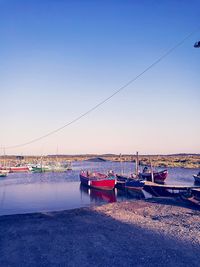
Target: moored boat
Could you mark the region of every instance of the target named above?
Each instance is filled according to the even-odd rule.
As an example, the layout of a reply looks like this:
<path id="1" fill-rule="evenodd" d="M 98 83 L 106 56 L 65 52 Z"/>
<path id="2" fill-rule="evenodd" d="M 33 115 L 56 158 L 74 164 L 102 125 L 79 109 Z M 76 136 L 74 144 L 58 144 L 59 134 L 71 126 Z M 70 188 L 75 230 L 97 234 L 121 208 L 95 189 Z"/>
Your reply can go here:
<path id="1" fill-rule="evenodd" d="M 196 189 L 192 189 L 191 191 L 193 198 L 199 202 L 200 204 L 200 189 L 198 188 Z"/>
<path id="2" fill-rule="evenodd" d="M 70 165 L 66 167 L 65 171 L 72 171 L 72 166 Z"/>
<path id="3" fill-rule="evenodd" d="M 150 172 L 145 172 L 139 173 L 139 177 L 142 179 L 149 181 L 152 181 L 152 177 L 153 175 L 153 179 L 155 183 L 164 183 L 165 179 L 167 178 L 168 172 L 167 170 L 162 170 L 164 171 L 153 172 L 153 174 Z"/>
<path id="4" fill-rule="evenodd" d="M 145 184 L 144 180 L 141 180 L 137 178 L 136 179 L 130 178 L 129 177 L 125 183 L 125 188 L 129 190 L 138 190 L 138 191 L 142 190 Z"/>
<path id="5" fill-rule="evenodd" d="M 37 166 L 32 166 L 31 172 L 32 171 L 34 173 L 50 172 L 53 170 L 48 166 L 43 166 L 39 165 Z"/>
<path id="6" fill-rule="evenodd" d="M 64 167 L 66 171 L 71 171 L 72 169 L 72 165 L 71 161 L 67 162 L 63 167 Z"/>
<path id="7" fill-rule="evenodd" d="M 144 186 L 144 180 L 137 178 L 137 176 L 133 177 L 135 176 L 130 177 L 121 175 L 116 175 L 117 179 L 117 186 L 115 187 L 119 188 L 123 188 L 131 190 L 142 190 Z"/>
<path id="8" fill-rule="evenodd" d="M 29 167 L 27 166 L 15 166 L 13 167 L 9 167 L 9 171 L 12 173 L 17 172 L 28 172 L 29 171 Z"/>
<path id="9" fill-rule="evenodd" d="M 6 177 L 8 175 L 9 171 L 7 170 L 0 170 L 0 177 Z"/>
<path id="10" fill-rule="evenodd" d="M 93 172 L 91 173 L 87 171 L 81 171 L 80 176 L 81 185 L 82 184 L 88 186 L 92 188 L 107 190 L 113 190 L 115 186 L 116 182 L 116 178 L 114 174 L 109 173 L 108 175 L 97 172 Z"/>
<path id="11" fill-rule="evenodd" d="M 125 188 L 125 182 L 127 181 L 128 177 L 121 174 L 119 175 L 120 174 L 116 174 L 117 182 L 116 183 L 116 187 L 120 189 L 121 188 Z"/>
<path id="12" fill-rule="evenodd" d="M 196 183 L 200 184 L 200 171 L 197 175 L 193 175 L 195 182 Z"/>
<path id="13" fill-rule="evenodd" d="M 189 197 L 188 196 L 184 197 L 186 196 L 182 196 L 183 199 L 188 201 L 193 204 L 198 206 L 199 208 L 200 206 L 200 188 L 195 188 L 191 189 Z"/>
<path id="14" fill-rule="evenodd" d="M 138 174 L 139 174 L 139 161 L 138 152 L 136 152 L 135 170 L 135 174 L 132 174 L 129 178 L 129 176 L 120 175 L 116 175 L 117 179 L 117 187 L 120 188 L 124 188 L 128 190 L 139 191 L 141 191 L 142 190 L 144 186 L 144 182 L 143 178 L 140 178 Z"/>

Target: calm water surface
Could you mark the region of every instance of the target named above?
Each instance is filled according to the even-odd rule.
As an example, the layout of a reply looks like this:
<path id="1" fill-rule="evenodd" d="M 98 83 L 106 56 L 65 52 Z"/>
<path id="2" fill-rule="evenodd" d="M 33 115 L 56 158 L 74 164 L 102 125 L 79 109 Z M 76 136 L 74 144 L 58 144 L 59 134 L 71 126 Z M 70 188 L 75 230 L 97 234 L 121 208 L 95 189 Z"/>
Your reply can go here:
<path id="1" fill-rule="evenodd" d="M 0 215 L 16 214 L 36 212 L 56 211 L 102 204 L 103 203 L 127 200 L 131 198 L 136 198 L 137 196 L 129 194 L 117 189 L 113 192 L 106 192 L 87 188 L 80 185 L 79 178 L 79 173 L 81 169 L 98 170 L 96 171 L 106 172 L 111 169 L 118 173 L 122 171 L 127 174 L 131 174 L 134 170 L 134 163 L 123 163 L 123 166 L 119 163 L 105 162 L 98 163 L 88 162 L 75 162 L 73 165 L 73 171 L 69 171 L 64 173 L 16 173 L 10 174 L 5 178 L 1 178 L 0 183 Z M 192 176 L 200 170 L 194 169 L 172 168 L 168 168 L 169 174 L 166 183 L 171 184 L 180 184 L 193 185 L 194 181 Z"/>

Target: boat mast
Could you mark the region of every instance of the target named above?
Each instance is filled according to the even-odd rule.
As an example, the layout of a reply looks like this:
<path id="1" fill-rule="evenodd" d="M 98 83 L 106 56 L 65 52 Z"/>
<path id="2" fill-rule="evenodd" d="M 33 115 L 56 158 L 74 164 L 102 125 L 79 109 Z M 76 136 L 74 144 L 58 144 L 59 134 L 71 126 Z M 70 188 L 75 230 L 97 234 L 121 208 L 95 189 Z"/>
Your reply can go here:
<path id="1" fill-rule="evenodd" d="M 120 158 L 120 172 L 122 176 L 122 165 L 121 152 L 119 156 Z"/>
<path id="2" fill-rule="evenodd" d="M 53 163 L 54 167 L 55 169 L 57 166 L 57 169 L 59 165 L 58 162 L 58 146 L 57 144 L 56 157 L 56 167 Z"/>
<path id="3" fill-rule="evenodd" d="M 151 158 L 149 157 L 150 163 L 151 175 L 151 179 L 153 183 L 154 181 L 154 177 L 152 163 Z"/>
<path id="4" fill-rule="evenodd" d="M 136 152 L 136 158 L 135 165 L 135 169 L 136 177 L 138 177 L 139 169 L 139 161 L 138 152 Z"/>
<path id="5" fill-rule="evenodd" d="M 6 168 L 6 164 L 7 166 L 6 161 L 6 157 L 5 148 L 3 148 L 4 154 L 4 161 L 3 165 L 4 163 L 4 168 Z"/>
<path id="6" fill-rule="evenodd" d="M 41 172 L 43 172 L 42 163 L 43 165 L 43 157 L 41 157 Z"/>

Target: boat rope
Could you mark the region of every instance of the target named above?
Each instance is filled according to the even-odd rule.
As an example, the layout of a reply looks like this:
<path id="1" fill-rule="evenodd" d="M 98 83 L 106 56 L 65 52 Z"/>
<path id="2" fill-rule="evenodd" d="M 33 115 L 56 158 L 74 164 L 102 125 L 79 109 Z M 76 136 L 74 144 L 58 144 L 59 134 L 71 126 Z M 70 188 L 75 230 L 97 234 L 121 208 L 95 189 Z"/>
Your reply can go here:
<path id="1" fill-rule="evenodd" d="M 170 55 L 173 51 L 179 47 L 188 39 L 193 35 L 199 31 L 200 31 L 200 27 L 199 27 L 186 36 L 163 54 L 151 64 L 147 67 L 141 72 L 122 86 L 111 94 L 111 95 L 106 98 L 91 108 L 74 119 L 70 121 L 64 125 L 56 129 L 51 131 L 46 134 L 31 140 L 30 141 L 19 144 L 8 146 L 3 146 L 3 149 L 10 149 L 23 147 L 39 141 L 62 130 L 67 127 L 75 123 L 85 117 L 90 113 L 92 112 L 107 102 L 112 98 L 130 85 L 132 84 L 141 77 L 147 72 L 159 63 L 165 58 Z"/>

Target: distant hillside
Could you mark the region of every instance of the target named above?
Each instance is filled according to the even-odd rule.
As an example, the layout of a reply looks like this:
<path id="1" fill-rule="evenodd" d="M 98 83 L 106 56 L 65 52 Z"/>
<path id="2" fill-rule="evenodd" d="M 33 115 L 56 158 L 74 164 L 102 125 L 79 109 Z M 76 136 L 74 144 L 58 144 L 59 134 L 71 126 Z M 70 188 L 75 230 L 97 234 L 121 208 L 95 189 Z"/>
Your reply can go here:
<path id="1" fill-rule="evenodd" d="M 109 160 L 106 160 L 100 157 L 94 157 L 96 158 L 91 158 L 84 161 L 95 162 L 105 162 Z"/>

